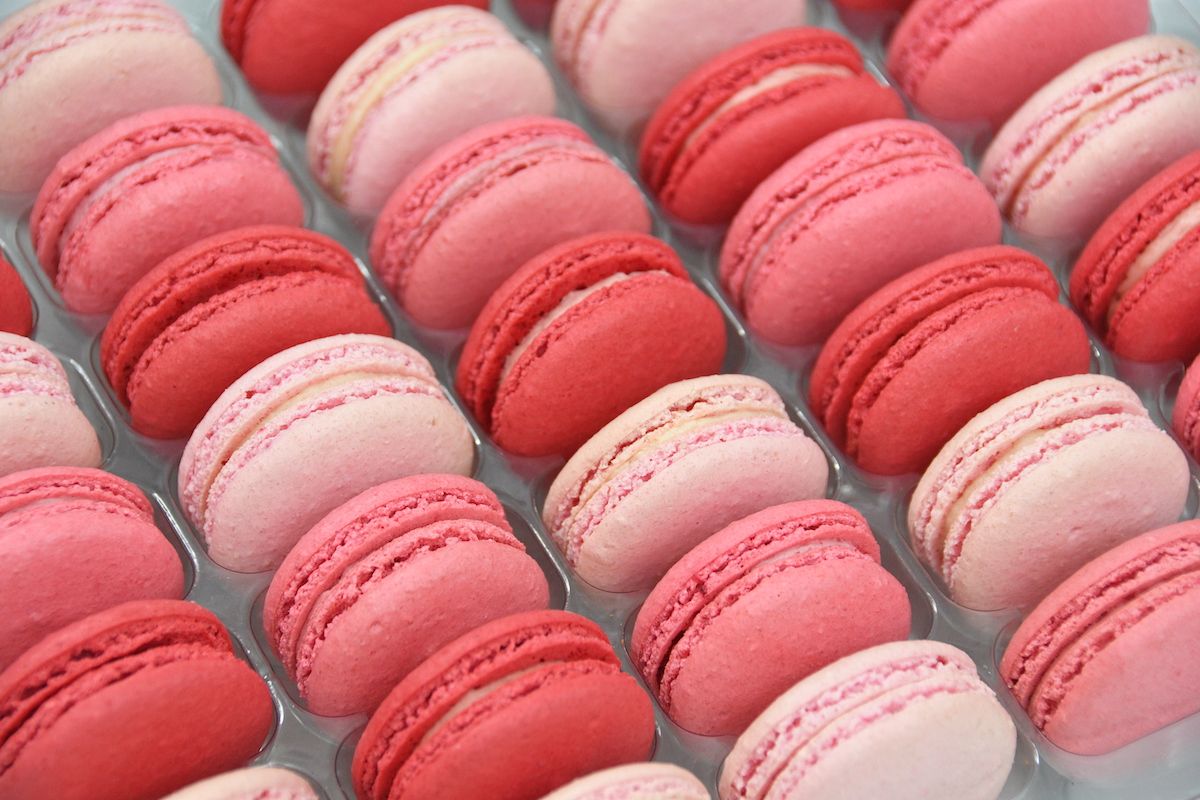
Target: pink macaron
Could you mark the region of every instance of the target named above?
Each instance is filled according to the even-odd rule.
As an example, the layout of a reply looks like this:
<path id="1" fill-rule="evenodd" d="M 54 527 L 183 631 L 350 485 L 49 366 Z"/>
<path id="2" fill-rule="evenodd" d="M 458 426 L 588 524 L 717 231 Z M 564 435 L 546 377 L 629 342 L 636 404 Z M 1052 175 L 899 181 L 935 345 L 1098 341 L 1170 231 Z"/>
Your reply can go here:
<path id="1" fill-rule="evenodd" d="M 992 0 L 983 3 L 972 0 L 917 0 L 910 7 L 889 42 L 887 68 L 920 111 L 936 119 L 958 122 L 983 122 L 998 128 L 1037 90 L 1086 55 L 1147 32 L 1151 20 L 1148 0 Z"/>
<path id="2" fill-rule="evenodd" d="M 681 767 L 668 763 L 639 763 L 610 768 L 581 778 L 545 796 L 542 800 L 711 800 L 711 796 L 702 782 L 694 775 Z"/>
<path id="3" fill-rule="evenodd" d="M 802 678 L 844 656 L 870 646 L 908 637 L 912 612 L 904 587 L 880 565 L 880 550 L 865 519 L 850 506 L 831 500 L 808 500 L 771 507 L 733 523 L 704 541 L 671 568 L 650 594 L 638 614 L 630 642 L 632 660 L 671 719 L 686 730 L 705 735 L 738 734 L 783 691 Z"/>
<path id="4" fill-rule="evenodd" d="M 622 592 L 649 588 L 684 554 L 729 523 L 773 505 L 825 495 L 829 465 L 821 448 L 789 419 L 785 405 L 775 390 L 761 379 L 743 375 L 719 375 L 672 383 L 631 407 L 598 432 L 575 453 L 552 482 L 541 514 L 548 533 L 578 577 L 603 590 Z"/>
<path id="5" fill-rule="evenodd" d="M 136 281 L 169 255 L 210 235 L 234 228 L 263 224 L 300 225 L 304 218 L 304 204 L 283 167 L 267 133 L 249 118 L 233 110 L 214 106 L 188 106 L 154 110 L 121 120 L 72 149 L 58 163 L 41 188 L 30 219 L 30 232 L 42 267 L 51 278 L 69 309 L 84 313 L 108 313 Z"/>
<path id="6" fill-rule="evenodd" d="M 1101 555 L 1076 571 L 1031 612 L 1010 640 L 1000 664 L 1000 675 L 1029 715 L 1031 722 L 1055 745 L 1073 754 L 1094 755 L 1110 752 L 1200 710 L 1200 652 L 1200 521 L 1192 520 L 1145 533 Z"/>
<path id="7" fill-rule="evenodd" d="M 1200 357 L 1196 358 L 1187 369 L 1175 400 L 1172 418 L 1172 427 L 1183 446 L 1196 460 L 1200 461 Z"/>
<path id="8" fill-rule="evenodd" d="M 483 484 L 458 475 L 420 475 L 384 483 L 356 496 L 329 513 L 298 541 L 274 576 L 266 596 L 263 622 L 270 642 L 313 712 L 333 716 L 372 711 L 401 679 L 437 649 L 485 622 L 505 615 L 546 608 L 549 588 L 541 570 L 514 535 L 497 497 Z"/>
<path id="9" fill-rule="evenodd" d="M 285 768 L 267 766 L 246 768 L 225 773 L 191 785 L 169 795 L 161 800 L 320 800 L 310 781 L 293 771 Z"/>
<path id="10" fill-rule="evenodd" d="M 720 800 L 875 798 L 930 798 L 962 800 L 997 800 L 1012 768 L 1017 741 L 1015 726 L 967 654 L 950 645 L 933 641 L 905 641 L 885 644 L 846 657 L 802 681 L 778 698 L 740 737 L 722 767 L 719 786 Z"/>
<path id="11" fill-rule="evenodd" d="M 180 464 L 178 488 L 184 510 L 202 534 L 211 558 L 226 568 L 245 572 L 271 569 L 279 565 L 297 541 L 330 511 L 365 490 L 389 480 L 422 473 L 470 473 L 474 460 L 474 441 L 465 420 L 445 394 L 427 360 L 408 345 L 383 337 L 360 334 L 329 337 L 287 349 L 251 369 L 221 394 L 189 439 Z"/>
<path id="12" fill-rule="evenodd" d="M 0 127 L 0 192 L 32 191 L 38 187 L 60 157 L 98 131 L 128 115 L 158 107 L 185 104 L 219 104 L 222 84 L 210 56 L 193 36 L 182 16 L 161 0 L 40 0 L 0 22 Z"/>
<path id="13" fill-rule="evenodd" d="M 551 77 L 537 57 L 512 35 L 498 18 L 477 8 L 457 5 L 431 9 L 403 18 L 373 35 L 342 65 L 322 93 L 311 118 L 307 136 L 309 164 L 315 176 L 328 192 L 355 214 L 367 216 L 378 213 L 391 193 L 419 163 L 447 141 L 480 125 L 509 117 L 553 114 L 556 100 Z"/>
<path id="14" fill-rule="evenodd" d="M 1005 398 L 974 418 L 943 448 L 923 476 L 912 497 L 907 520 L 915 552 L 945 584 L 952 599 L 971 608 L 985 610 L 1032 606 L 1085 561 L 1141 532 L 1176 520 L 1184 509 L 1190 483 L 1187 460 L 1170 436 L 1155 425 L 1134 390 L 1115 379 L 1098 375 L 1078 375 L 1045 381 Z"/>
<path id="15" fill-rule="evenodd" d="M 408 315 L 421 325 L 443 329 L 469 327 L 496 288 L 529 259 L 556 245 L 582 235 L 614 230 L 649 233 L 651 222 L 646 205 L 634 181 L 578 127 L 564 120 L 544 117 L 524 117 L 480 126 L 440 148 L 412 172 L 391 196 L 376 222 L 370 249 L 372 263 Z"/>
<path id="16" fill-rule="evenodd" d="M 1057 247 L 1081 245 L 1119 203 L 1159 171 L 1193 150 L 1200 149 L 1200 49 L 1188 42 L 1168 36 L 1144 36 L 1116 45 L 1086 57 L 1039 90 L 1011 117 L 988 147 L 979 172 L 1015 231 Z"/>
<path id="17" fill-rule="evenodd" d="M 609 129 L 623 133 L 645 121 L 676 84 L 708 61 L 733 46 L 777 29 L 803 25 L 806 4 L 792 0 L 743 0 L 733 5 L 726 0 L 558 0 L 552 19 L 550 37 L 555 59 L 595 116 Z"/>
<path id="18" fill-rule="evenodd" d="M 943 256 L 968 248 L 998 244 L 1001 232 L 1000 214 L 986 189 L 964 164 L 961 154 L 948 139 L 926 124 L 904 120 L 882 120 L 849 127 L 818 140 L 779 168 L 754 191 L 734 219 L 721 251 L 718 273 L 724 289 L 757 334 L 783 345 L 808 345 L 822 342 L 854 307 L 893 278 Z"/>

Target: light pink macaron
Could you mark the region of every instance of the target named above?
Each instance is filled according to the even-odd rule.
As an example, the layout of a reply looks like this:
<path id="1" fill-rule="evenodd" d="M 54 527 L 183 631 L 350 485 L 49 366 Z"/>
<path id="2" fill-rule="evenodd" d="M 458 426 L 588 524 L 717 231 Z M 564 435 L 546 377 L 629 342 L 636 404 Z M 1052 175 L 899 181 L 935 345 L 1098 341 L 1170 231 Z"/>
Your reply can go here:
<path id="1" fill-rule="evenodd" d="M 582 777 L 545 796 L 542 800 L 712 800 L 709 792 L 696 776 L 681 767 L 668 763 L 655 763 L 630 764 L 611 768 Z"/>
<path id="2" fill-rule="evenodd" d="M 318 800 L 318 795 L 308 780 L 288 768 L 269 767 L 253 767 L 224 773 L 188 786 L 169 795 L 161 800 Z"/>

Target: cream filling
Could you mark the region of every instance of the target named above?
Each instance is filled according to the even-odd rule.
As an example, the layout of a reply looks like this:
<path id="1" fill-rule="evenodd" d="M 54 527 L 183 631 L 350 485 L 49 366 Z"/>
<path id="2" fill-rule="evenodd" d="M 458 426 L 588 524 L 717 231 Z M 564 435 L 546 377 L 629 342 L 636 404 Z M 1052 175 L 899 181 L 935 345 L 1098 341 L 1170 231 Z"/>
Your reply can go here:
<path id="1" fill-rule="evenodd" d="M 429 741 L 461 714 L 472 705 L 533 671 L 555 663 L 563 663 L 558 661 L 546 661 L 517 671 L 476 689 L 470 690 L 453 706 L 423 735 L 414 749 L 418 749 Z"/>
<path id="2" fill-rule="evenodd" d="M 1108 308 L 1107 319 L 1111 321 L 1124 298 L 1151 269 L 1157 263 L 1192 230 L 1200 226 L 1200 202 L 1196 202 L 1185 209 L 1152 240 L 1133 262 Z"/>

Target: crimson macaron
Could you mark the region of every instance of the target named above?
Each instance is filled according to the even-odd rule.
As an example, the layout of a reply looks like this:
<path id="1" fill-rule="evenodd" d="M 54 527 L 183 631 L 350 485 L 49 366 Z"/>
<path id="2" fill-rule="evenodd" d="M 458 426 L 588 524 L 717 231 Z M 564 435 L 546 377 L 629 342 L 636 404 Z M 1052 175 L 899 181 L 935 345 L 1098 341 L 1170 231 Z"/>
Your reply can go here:
<path id="1" fill-rule="evenodd" d="M 264 624 L 268 638 L 314 713 L 338 715 L 371 711 L 404 676 L 437 649 L 491 619 L 547 607 L 549 590 L 544 574 L 513 533 L 500 502 L 484 484 L 458 475 L 421 475 L 388 482 L 364 492 L 330 512 L 297 543 L 276 573 L 265 597 Z"/>
<path id="2" fill-rule="evenodd" d="M 861 55 L 851 42 L 835 32 L 818 28 L 791 28 L 769 34 L 727 51 L 681 81 L 660 104 L 642 137 L 639 164 L 642 178 L 669 214 L 684 222 L 696 224 L 726 224 L 758 184 L 795 153 L 833 130 L 874 119 L 905 116 L 902 99 L 867 72 Z"/>
<path id="3" fill-rule="evenodd" d="M 402 681 L 372 716 L 355 750 L 352 771 L 355 790 L 362 800 L 413 800 L 436 797 L 440 800 L 472 800 L 484 796 L 498 800 L 535 800 L 565 783 L 606 767 L 646 760 L 653 747 L 655 724 L 650 700 L 632 677 L 621 672 L 617 657 L 603 631 L 592 621 L 566 611 L 541 611 L 510 616 L 485 625 L 442 648 Z"/>
<path id="4" fill-rule="evenodd" d="M 458 366 L 456 384 L 465 403 L 501 447 L 520 455 L 568 454 L 629 406 L 670 382 L 717 372 L 725 356 L 725 323 L 715 303 L 692 282 L 677 255 L 665 243 L 643 234 L 615 232 L 582 237 L 551 249 L 529 261 L 497 289 L 473 325 Z"/>
<path id="5" fill-rule="evenodd" d="M 304 229 L 282 226 L 260 226 L 236 229 L 208 237 L 168 257 L 132 287 L 115 310 L 101 340 L 101 364 L 120 402 L 128 408 L 134 430 L 161 439 L 187 436 L 224 389 L 246 371 L 269 356 L 301 342 L 341 333 L 390 334 L 390 327 L 378 306 L 370 298 L 352 255 L 332 239 Z"/>
<path id="6" fill-rule="evenodd" d="M 1160 172 L 1124 201 L 1098 229 L 1074 265 L 1070 286 L 1071 300 L 1116 354 L 1141 361 L 1191 360 L 1200 350 L 1200 246 L 1200 151 L 1193 152 Z"/>
<path id="7" fill-rule="evenodd" d="M 74 623 L 43 639 L 0 674 L 0 795 L 9 800 L 154 800 L 190 783 L 242 765 L 257 753 L 274 725 L 274 706 L 265 680 L 235 654 L 229 634 L 215 615 L 196 604 L 177 600 L 143 600 L 122 604 Z"/>
<path id="8" fill-rule="evenodd" d="M 922 471 L 943 445 L 973 416 L 1015 391 L 1052 377 L 1087 372 L 1092 354 L 1084 327 L 1074 314 L 1057 302 L 1058 285 L 1049 268 L 1032 254 L 1007 246 L 993 246 L 955 253 L 900 277 L 870 296 L 841 323 L 823 347 L 811 375 L 810 404 L 834 442 L 867 471 L 886 475 Z"/>
<path id="9" fill-rule="evenodd" d="M 60 160 L 42 186 L 30 217 L 30 232 L 41 265 L 59 291 L 69 310 L 85 313 L 107 313 L 114 308 L 131 285 L 171 254 L 208 236 L 228 229 L 261 224 L 300 225 L 304 217 L 304 203 L 281 163 L 268 134 L 251 119 L 234 110 L 216 106 L 185 106 L 154 110 L 122 119 L 75 147 Z"/>
<path id="10" fill-rule="evenodd" d="M 906 589 L 880 565 L 880 550 L 865 519 L 850 506 L 832 500 L 810 500 L 774 506 L 733 523 L 689 552 L 661 579 L 639 612 L 630 643 L 633 660 L 668 715 L 683 728 L 704 735 L 738 734 L 783 691 L 802 678 L 844 656 L 870 646 L 908 637 L 911 615 Z"/>
<path id="11" fill-rule="evenodd" d="M 7 332 L 27 337 L 31 333 L 33 325 L 33 308 L 29 293 L 16 269 L 0 254 L 0 332 Z"/>
<path id="12" fill-rule="evenodd" d="M 1200 355 L 1188 367 L 1175 400 L 1172 418 L 1172 427 L 1183 446 L 1195 459 L 1200 460 Z"/>

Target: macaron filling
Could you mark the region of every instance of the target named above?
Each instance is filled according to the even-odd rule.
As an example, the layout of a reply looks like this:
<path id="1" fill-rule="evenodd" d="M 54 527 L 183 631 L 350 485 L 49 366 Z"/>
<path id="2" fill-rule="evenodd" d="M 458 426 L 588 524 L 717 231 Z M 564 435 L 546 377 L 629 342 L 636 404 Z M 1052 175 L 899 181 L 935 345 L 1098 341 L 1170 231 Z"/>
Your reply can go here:
<path id="1" fill-rule="evenodd" d="M 1106 319 L 1111 325 L 1123 301 L 1146 275 L 1175 248 L 1179 245 L 1195 230 L 1200 227 L 1200 202 L 1195 202 L 1186 208 L 1162 229 L 1158 234 L 1137 256 L 1130 265 L 1115 294 L 1108 308 Z"/>

